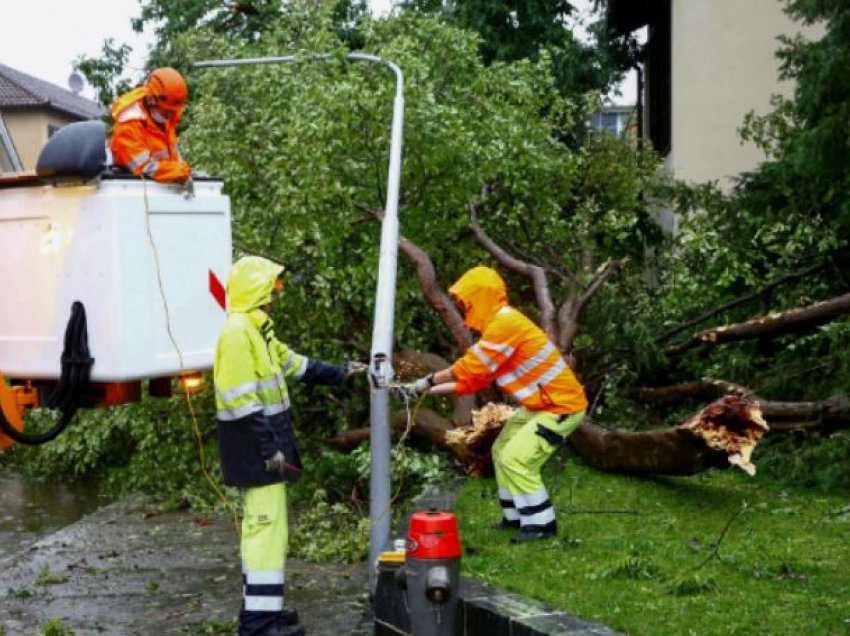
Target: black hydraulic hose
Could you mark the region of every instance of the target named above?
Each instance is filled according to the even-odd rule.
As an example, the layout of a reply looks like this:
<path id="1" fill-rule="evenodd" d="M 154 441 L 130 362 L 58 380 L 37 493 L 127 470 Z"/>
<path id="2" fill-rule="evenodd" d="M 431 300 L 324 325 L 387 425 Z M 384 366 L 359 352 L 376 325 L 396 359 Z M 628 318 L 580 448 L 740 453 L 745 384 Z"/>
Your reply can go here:
<path id="1" fill-rule="evenodd" d="M 17 442 L 29 445 L 38 445 L 53 440 L 67 427 L 79 407 L 81 392 L 89 385 L 90 373 L 94 360 L 90 355 L 88 344 L 87 323 L 84 305 L 77 300 L 71 306 L 71 313 L 65 333 L 64 348 L 61 357 L 61 374 L 57 385 L 45 401 L 45 407 L 61 411 L 60 420 L 48 431 L 42 434 L 28 435 L 18 431 L 7 421 L 0 409 L 0 429 L 7 436 Z"/>

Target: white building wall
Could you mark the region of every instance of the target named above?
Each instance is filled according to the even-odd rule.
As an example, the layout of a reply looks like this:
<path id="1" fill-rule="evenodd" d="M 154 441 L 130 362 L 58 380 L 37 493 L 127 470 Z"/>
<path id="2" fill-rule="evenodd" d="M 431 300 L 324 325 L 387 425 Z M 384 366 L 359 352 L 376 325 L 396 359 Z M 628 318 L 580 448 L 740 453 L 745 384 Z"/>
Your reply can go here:
<path id="1" fill-rule="evenodd" d="M 757 167 L 765 157 L 752 143 L 742 145 L 739 131 L 749 110 L 763 115 L 771 111 L 770 96 L 775 93 L 790 94 L 794 85 L 778 80 L 779 62 L 775 54 L 780 45 L 777 38 L 781 34 L 791 35 L 801 31 L 811 39 L 822 34 L 823 28 L 807 29 L 792 21 L 782 10 L 783 4 L 778 0 L 672 0 L 672 99 L 671 108 L 672 126 L 671 151 L 667 158 L 667 165 L 676 177 L 691 182 L 719 181 L 721 186 L 728 189 L 737 174 Z"/>

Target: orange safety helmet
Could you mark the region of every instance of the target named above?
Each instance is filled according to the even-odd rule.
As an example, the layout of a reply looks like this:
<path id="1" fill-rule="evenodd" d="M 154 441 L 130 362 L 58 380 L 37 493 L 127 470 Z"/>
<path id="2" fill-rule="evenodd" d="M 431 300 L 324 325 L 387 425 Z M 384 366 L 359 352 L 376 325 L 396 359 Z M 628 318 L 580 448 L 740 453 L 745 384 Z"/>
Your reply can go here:
<path id="1" fill-rule="evenodd" d="M 170 67 L 162 67 L 151 72 L 145 83 L 146 95 L 154 100 L 156 106 L 171 110 L 179 110 L 184 107 L 188 96 L 188 89 L 185 81 L 181 74 L 175 69 Z"/>

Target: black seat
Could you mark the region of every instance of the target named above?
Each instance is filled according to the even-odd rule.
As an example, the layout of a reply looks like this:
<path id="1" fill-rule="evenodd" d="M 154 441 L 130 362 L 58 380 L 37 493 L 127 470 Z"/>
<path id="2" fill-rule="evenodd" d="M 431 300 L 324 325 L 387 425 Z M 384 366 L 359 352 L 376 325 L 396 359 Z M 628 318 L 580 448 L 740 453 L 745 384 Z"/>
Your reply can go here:
<path id="1" fill-rule="evenodd" d="M 36 173 L 41 177 L 51 179 L 91 179 L 101 174 L 107 164 L 106 143 L 106 127 L 103 122 L 94 120 L 67 124 L 52 135 L 39 154 L 36 166 Z"/>

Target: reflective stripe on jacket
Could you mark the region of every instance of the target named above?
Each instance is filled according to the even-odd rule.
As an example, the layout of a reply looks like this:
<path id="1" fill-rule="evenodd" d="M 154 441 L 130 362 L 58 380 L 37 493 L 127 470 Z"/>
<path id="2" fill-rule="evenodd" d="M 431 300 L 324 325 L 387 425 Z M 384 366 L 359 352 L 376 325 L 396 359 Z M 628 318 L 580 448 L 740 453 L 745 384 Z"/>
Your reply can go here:
<path id="1" fill-rule="evenodd" d="M 479 391 L 495 380 L 500 389 L 528 409 L 534 411 L 543 410 L 559 414 L 570 414 L 585 409 L 588 403 L 583 388 L 554 345 L 539 327 L 517 310 L 509 306 L 503 306 L 489 322 L 480 340 L 467 350 L 466 354 L 453 365 L 453 371 L 458 383 L 457 390 L 461 394 Z"/>
<path id="2" fill-rule="evenodd" d="M 126 168 L 134 174 L 163 182 L 183 182 L 191 175 L 191 168 L 182 158 L 179 151 L 176 130 L 180 117 L 180 112 L 162 126 L 153 121 L 143 103 L 146 90 L 142 87 L 134 90 L 120 97 L 110 108 L 114 122 L 110 145 L 114 164 Z"/>
<path id="3" fill-rule="evenodd" d="M 228 284 L 230 306 L 228 316 L 217 343 L 214 364 L 214 377 L 220 458 L 225 483 L 230 486 L 249 487 L 292 480 L 301 471 L 301 465 L 292 424 L 287 379 L 298 379 L 307 383 L 338 384 L 345 378 L 343 368 L 297 354 L 274 336 L 272 319 L 259 307 L 269 303 L 274 281 L 283 268 L 257 256 L 241 260 L 235 265 Z M 284 475 L 266 472 L 264 462 L 278 451 L 283 451 L 288 467 Z"/>
<path id="4" fill-rule="evenodd" d="M 539 327 L 519 311 L 507 304 L 507 295 L 503 281 L 493 269 L 477 266 L 468 272 L 450 289 L 450 293 L 465 305 L 466 325 L 481 331 L 482 336 L 452 367 L 457 383 L 457 393 L 464 394 L 479 391 L 495 381 L 501 390 L 528 409 L 534 411 L 544 410 L 555 414 L 570 414 L 586 409 L 588 404 L 584 390 L 557 348 Z"/>

